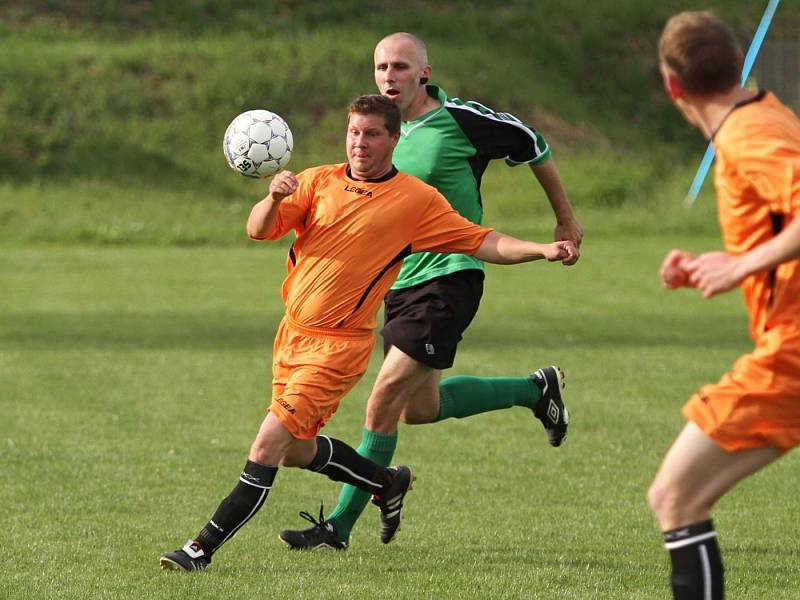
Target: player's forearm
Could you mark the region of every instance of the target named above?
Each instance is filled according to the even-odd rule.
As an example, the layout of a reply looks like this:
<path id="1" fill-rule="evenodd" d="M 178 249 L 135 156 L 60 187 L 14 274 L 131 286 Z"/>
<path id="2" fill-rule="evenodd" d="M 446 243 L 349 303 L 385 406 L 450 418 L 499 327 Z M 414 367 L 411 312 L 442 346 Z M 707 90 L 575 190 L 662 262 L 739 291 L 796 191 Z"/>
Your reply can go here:
<path id="1" fill-rule="evenodd" d="M 557 168 L 553 159 L 551 158 L 543 163 L 530 165 L 531 170 L 546 194 L 557 220 L 561 221 L 575 218 L 572 207 L 568 199 Z"/>
<path id="2" fill-rule="evenodd" d="M 486 262 L 497 264 L 515 264 L 537 260 L 545 258 L 544 250 L 546 245 L 517 239 L 492 230 L 484 239 L 481 245 L 474 254 L 475 257 Z"/>
<path id="3" fill-rule="evenodd" d="M 262 200 L 254 205 L 248 218 L 246 229 L 248 237 L 255 240 L 262 240 L 268 238 L 273 229 L 276 222 L 281 201 L 274 198 L 273 194 L 269 194 Z"/>
<path id="4" fill-rule="evenodd" d="M 737 274 L 741 280 L 750 275 L 772 269 L 784 262 L 795 259 L 800 258 L 800 217 L 796 219 L 772 240 L 758 246 L 746 254 L 742 256 L 737 267 Z"/>

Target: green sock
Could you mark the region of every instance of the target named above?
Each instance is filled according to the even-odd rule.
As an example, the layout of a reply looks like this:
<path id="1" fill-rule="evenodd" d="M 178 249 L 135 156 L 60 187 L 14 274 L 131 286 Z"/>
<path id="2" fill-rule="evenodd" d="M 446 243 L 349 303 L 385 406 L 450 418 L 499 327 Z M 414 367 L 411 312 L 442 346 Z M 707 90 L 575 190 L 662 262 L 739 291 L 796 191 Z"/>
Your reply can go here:
<path id="1" fill-rule="evenodd" d="M 439 386 L 440 398 L 440 410 L 437 422 L 449 418 L 463 418 L 490 411 L 509 408 L 516 405 L 533 408 L 541 397 L 541 391 L 530 377 L 486 378 L 470 376 L 455 376 L 442 381 Z"/>
<path id="2" fill-rule="evenodd" d="M 338 539 L 343 542 L 348 540 L 352 529 L 372 496 L 370 493 L 350 485 L 343 485 L 337 505 L 326 519 L 335 525 Z M 362 434 L 362 441 L 357 449 L 357 453 L 383 466 L 389 466 L 397 444 L 397 433 L 388 435 L 370 431 L 364 428 Z"/>

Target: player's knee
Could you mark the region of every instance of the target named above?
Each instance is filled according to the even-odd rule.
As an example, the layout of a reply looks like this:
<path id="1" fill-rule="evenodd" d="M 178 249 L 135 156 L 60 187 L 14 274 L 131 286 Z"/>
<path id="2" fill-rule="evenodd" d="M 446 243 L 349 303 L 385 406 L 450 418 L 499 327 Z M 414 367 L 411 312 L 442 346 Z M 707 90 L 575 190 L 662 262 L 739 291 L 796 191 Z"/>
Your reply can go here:
<path id="1" fill-rule="evenodd" d="M 652 482 L 647 491 L 646 498 L 649 507 L 653 513 L 658 514 L 663 504 L 665 495 L 664 491 L 657 480 Z"/>
<path id="2" fill-rule="evenodd" d="M 646 496 L 648 504 L 662 528 L 666 530 L 705 519 L 710 509 L 708 503 L 704 502 L 676 486 L 660 480 L 656 478 L 649 488 Z"/>
<path id="3" fill-rule="evenodd" d="M 264 465 L 275 465 L 284 464 L 285 455 L 286 449 L 273 443 L 261 436 L 258 436 L 251 446 L 249 456 L 249 460 Z"/>
<path id="4" fill-rule="evenodd" d="M 672 520 L 678 516 L 677 512 L 681 504 L 680 492 L 674 485 L 670 485 L 669 481 L 658 475 L 651 484 L 648 490 L 646 498 L 650 508 L 661 523 Z"/>

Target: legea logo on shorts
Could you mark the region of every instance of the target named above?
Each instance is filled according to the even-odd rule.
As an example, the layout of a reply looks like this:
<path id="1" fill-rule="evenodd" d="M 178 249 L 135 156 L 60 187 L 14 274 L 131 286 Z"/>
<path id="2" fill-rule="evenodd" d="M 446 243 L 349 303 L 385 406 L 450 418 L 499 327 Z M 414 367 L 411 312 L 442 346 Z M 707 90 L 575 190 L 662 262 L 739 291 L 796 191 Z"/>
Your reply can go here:
<path id="1" fill-rule="evenodd" d="M 294 414 L 296 412 L 294 408 L 287 402 L 281 397 L 279 397 L 275 399 L 275 401 L 286 409 L 290 414 Z"/>
<path id="2" fill-rule="evenodd" d="M 434 355 L 435 353 L 435 349 L 433 344 L 426 343 L 425 345 L 426 353 L 429 355 Z"/>

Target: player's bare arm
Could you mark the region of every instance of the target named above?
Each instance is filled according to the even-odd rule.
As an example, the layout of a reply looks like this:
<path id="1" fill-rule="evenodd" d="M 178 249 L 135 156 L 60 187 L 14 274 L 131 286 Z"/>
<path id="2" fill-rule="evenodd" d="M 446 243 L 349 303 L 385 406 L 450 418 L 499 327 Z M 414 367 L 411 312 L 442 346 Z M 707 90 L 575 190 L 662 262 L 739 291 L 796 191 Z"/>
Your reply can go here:
<path id="1" fill-rule="evenodd" d="M 556 225 L 554 231 L 554 241 L 570 240 L 579 248 L 584 234 L 582 226 L 575 216 L 565 191 L 557 168 L 552 158 L 543 163 L 535 165 L 530 165 L 531 170 L 546 194 L 556 218 Z"/>
<path id="2" fill-rule="evenodd" d="M 711 252 L 702 254 L 688 263 L 687 269 L 690 273 L 690 281 L 706 298 L 735 289 L 747 276 L 769 270 L 787 261 L 800 258 L 800 219 L 795 219 L 789 226 L 773 239 L 740 256 L 735 256 L 722 252 Z"/>
<path id="3" fill-rule="evenodd" d="M 278 209 L 283 199 L 291 194 L 297 189 L 298 183 L 292 171 L 281 171 L 274 176 L 269 185 L 269 192 L 265 198 L 253 206 L 247 222 L 246 229 L 248 235 L 252 240 L 265 239 L 272 228 L 278 213 Z"/>
<path id="4" fill-rule="evenodd" d="M 495 264 L 515 264 L 544 259 L 551 261 L 560 261 L 565 265 L 571 265 L 578 261 L 580 254 L 578 248 L 572 241 L 566 240 L 545 244 L 521 240 L 512 237 L 492 230 L 487 236 L 474 254 L 476 258 Z"/>

